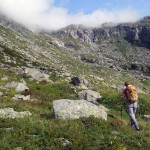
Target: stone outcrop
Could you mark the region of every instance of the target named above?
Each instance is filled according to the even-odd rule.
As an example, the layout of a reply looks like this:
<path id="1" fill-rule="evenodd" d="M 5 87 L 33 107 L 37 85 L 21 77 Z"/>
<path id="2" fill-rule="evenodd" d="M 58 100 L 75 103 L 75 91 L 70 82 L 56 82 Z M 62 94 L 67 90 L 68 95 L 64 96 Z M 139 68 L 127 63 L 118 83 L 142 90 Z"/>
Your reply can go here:
<path id="1" fill-rule="evenodd" d="M 53 101 L 53 106 L 55 118 L 62 119 L 77 119 L 81 117 L 88 117 L 92 115 L 93 116 L 98 117 L 96 118 L 101 118 L 105 120 L 107 120 L 107 114 L 105 110 L 99 107 L 94 104 L 92 104 L 92 103 L 85 100 L 76 100 L 60 99 L 62 100 L 57 100 Z"/>

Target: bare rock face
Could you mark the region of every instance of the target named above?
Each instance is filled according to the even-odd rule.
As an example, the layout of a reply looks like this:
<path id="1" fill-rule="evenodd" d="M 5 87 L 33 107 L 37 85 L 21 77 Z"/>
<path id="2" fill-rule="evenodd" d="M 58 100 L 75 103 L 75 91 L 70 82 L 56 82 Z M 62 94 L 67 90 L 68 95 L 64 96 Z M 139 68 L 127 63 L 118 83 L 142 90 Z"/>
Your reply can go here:
<path id="1" fill-rule="evenodd" d="M 123 69 L 128 70 L 134 70 L 142 72 L 148 74 L 150 74 L 150 65 L 149 67 L 150 60 L 149 56 L 150 42 L 150 17 L 146 17 L 141 20 L 135 23 L 124 23 L 116 25 L 111 26 L 107 25 L 104 25 L 100 27 L 94 28 L 89 28 L 81 26 L 73 25 L 67 27 L 58 31 L 54 32 L 52 35 L 58 38 L 63 39 L 65 38 L 78 39 L 85 42 L 89 44 L 90 50 L 89 57 L 81 55 L 79 57 L 82 61 L 90 63 L 97 65 L 103 65 L 120 71 L 121 70 Z M 88 52 L 87 47 L 85 51 L 82 47 L 82 49 L 82 54 L 86 54 Z M 99 58 L 94 58 L 90 55 L 93 54 Z M 69 43 L 69 46 L 73 47 L 73 45 Z M 102 58 L 98 57 L 102 54 Z M 136 66 L 134 64 L 137 62 Z"/>
<path id="2" fill-rule="evenodd" d="M 57 100 L 53 101 L 53 106 L 55 118 L 62 119 L 77 119 L 81 117 L 88 117 L 92 115 L 93 116 L 98 117 L 96 118 L 101 118 L 105 120 L 107 120 L 107 115 L 106 111 L 98 106 L 96 106 L 96 105 L 89 102 L 85 100 L 74 100 L 64 99 L 60 99 L 62 100 Z"/>
<path id="3" fill-rule="evenodd" d="M 80 39 L 80 40 L 88 43 L 92 43 L 93 35 L 92 29 L 84 27 L 80 25 L 72 25 L 68 26 L 69 27 L 63 29 L 60 31 L 53 33 L 56 37 L 63 38 L 70 37 L 76 39 Z"/>
<path id="4" fill-rule="evenodd" d="M 59 38 L 63 38 L 70 37 L 75 39 L 79 39 L 85 42 L 90 43 L 94 43 L 98 41 L 100 36 L 106 39 L 110 37 L 125 37 L 125 39 L 129 42 L 138 46 L 147 47 L 145 48 L 150 48 L 150 17 L 146 17 L 136 23 L 120 24 L 119 25 L 110 27 L 109 25 L 104 25 L 100 28 L 87 28 L 82 26 L 72 25 L 71 25 L 57 32 L 55 32 L 52 34 Z"/>

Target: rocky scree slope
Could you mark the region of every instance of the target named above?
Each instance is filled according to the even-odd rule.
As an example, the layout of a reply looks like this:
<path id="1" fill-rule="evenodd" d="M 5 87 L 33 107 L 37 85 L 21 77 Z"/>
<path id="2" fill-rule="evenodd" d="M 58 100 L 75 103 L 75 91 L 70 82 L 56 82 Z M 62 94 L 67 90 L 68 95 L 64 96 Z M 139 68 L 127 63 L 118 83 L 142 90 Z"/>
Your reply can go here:
<path id="1" fill-rule="evenodd" d="M 88 71 L 89 75 L 97 72 L 97 67 L 102 67 L 111 68 L 119 71 L 124 70 L 134 70 L 146 73 L 148 76 L 150 72 L 150 68 L 149 64 L 150 60 L 149 45 L 147 41 L 149 36 L 149 17 L 145 18 L 139 22 L 134 24 L 121 24 L 115 27 L 111 27 L 104 25 L 100 28 L 88 28 L 81 26 L 72 25 L 61 30 L 56 32 L 51 33 L 45 32 L 33 32 L 29 30 L 23 26 L 4 16 L 0 14 L 0 61 L 1 65 L 8 65 L 18 67 L 30 67 L 37 68 L 43 71 L 47 72 L 51 72 L 51 70 L 57 70 L 65 72 L 71 72 L 74 74 L 80 73 L 84 73 Z M 140 73 L 145 79 L 145 73 L 144 75 Z M 96 71 L 93 70 L 95 65 Z M 145 32 L 142 30 L 146 30 Z"/>
<path id="2" fill-rule="evenodd" d="M 34 33 L 23 26 L 17 23 L 10 19 L 9 19 L 2 15 L 0 15 L 0 61 L 1 65 L 6 65 L 16 67 L 33 67 L 38 68 L 45 71 L 56 70 L 63 70 L 64 67 L 65 69 L 65 63 L 63 62 L 65 59 L 71 59 L 69 55 L 68 57 L 66 52 L 64 55 L 65 48 L 61 44 L 61 42 L 56 39 L 48 35 L 35 32 Z M 64 60 L 61 59 L 64 58 Z"/>

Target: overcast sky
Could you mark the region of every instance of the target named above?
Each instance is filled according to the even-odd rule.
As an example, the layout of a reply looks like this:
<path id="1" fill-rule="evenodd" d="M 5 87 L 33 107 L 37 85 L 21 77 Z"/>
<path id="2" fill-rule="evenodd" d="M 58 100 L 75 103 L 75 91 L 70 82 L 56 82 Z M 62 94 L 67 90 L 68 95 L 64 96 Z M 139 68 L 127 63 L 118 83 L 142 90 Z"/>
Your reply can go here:
<path id="1" fill-rule="evenodd" d="M 108 22 L 118 23 L 123 22 L 134 22 L 140 18 L 144 16 L 148 16 L 150 11 L 149 9 L 150 5 L 150 0 L 0 0 L 0 11 L 6 15 L 12 18 L 16 21 L 25 25 L 29 28 L 35 30 L 38 28 L 42 28 L 50 30 L 57 30 L 61 28 L 65 27 L 71 24 L 82 24 L 89 27 L 95 27 L 99 26 L 103 23 Z"/>

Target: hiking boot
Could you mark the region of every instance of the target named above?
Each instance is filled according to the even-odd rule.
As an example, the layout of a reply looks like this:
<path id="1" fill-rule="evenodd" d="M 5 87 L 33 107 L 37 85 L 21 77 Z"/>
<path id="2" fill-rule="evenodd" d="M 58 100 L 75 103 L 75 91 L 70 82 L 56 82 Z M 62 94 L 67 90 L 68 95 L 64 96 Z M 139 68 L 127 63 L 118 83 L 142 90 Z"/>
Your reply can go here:
<path id="1" fill-rule="evenodd" d="M 140 131 L 139 127 L 137 130 L 136 128 L 136 131 Z"/>

